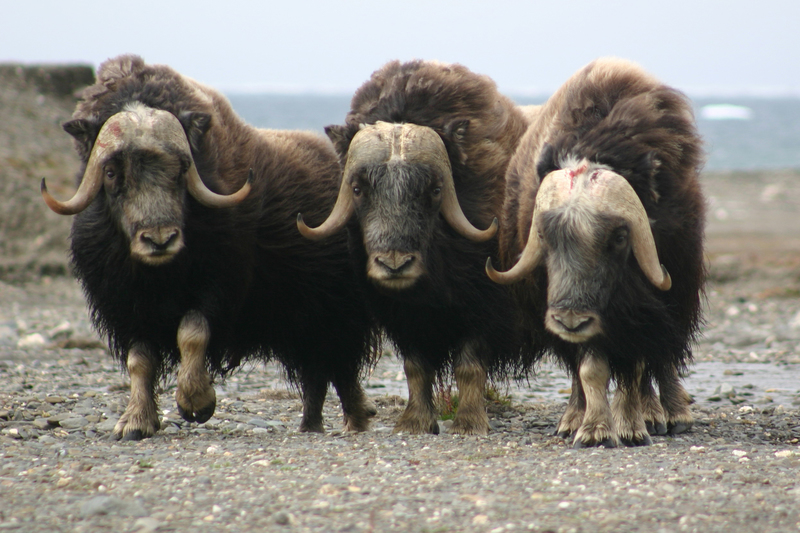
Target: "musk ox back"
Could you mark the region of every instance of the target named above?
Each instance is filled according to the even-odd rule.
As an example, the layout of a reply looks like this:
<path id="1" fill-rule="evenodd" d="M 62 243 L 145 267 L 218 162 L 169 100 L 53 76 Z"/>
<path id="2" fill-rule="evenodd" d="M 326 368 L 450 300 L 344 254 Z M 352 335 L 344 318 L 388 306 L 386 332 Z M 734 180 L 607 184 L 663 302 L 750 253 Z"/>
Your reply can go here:
<path id="1" fill-rule="evenodd" d="M 525 135 L 509 167 L 501 239 L 502 265 L 510 271 L 499 274 L 487 263 L 487 272 L 498 282 L 513 283 L 516 298 L 525 315 L 529 342 L 551 349 L 573 375 L 573 396 L 556 432 L 564 436 L 574 434 L 576 446 L 649 443 L 648 431 L 677 433 L 690 427 L 689 398 L 677 378 L 691 357 L 691 345 L 699 327 L 704 276 L 703 257 L 704 202 L 698 180 L 702 154 L 690 104 L 682 94 L 658 82 L 635 65 L 622 60 L 600 59 L 584 67 L 563 85 L 543 107 Z M 606 386 L 612 376 L 619 384 L 612 408 L 606 403 Z M 662 406 L 655 398 L 651 380 L 659 383 Z"/>
<path id="2" fill-rule="evenodd" d="M 438 432 L 432 394 L 433 377 L 453 370 L 460 394 L 459 409 L 451 431 L 462 433 L 487 433 L 489 423 L 482 400 L 486 377 L 519 362 L 514 310 L 508 291 L 489 282 L 479 269 L 485 254 L 496 255 L 496 217 L 502 205 L 505 167 L 527 125 L 523 115 L 509 100 L 498 93 L 494 82 L 461 66 L 428 61 L 394 62 L 382 66 L 355 94 L 344 125 L 325 128 L 341 158 L 344 172 L 337 204 L 326 222 L 316 229 L 307 227 L 302 216 L 297 220 L 300 231 L 312 240 L 330 237 L 346 226 L 350 236 L 353 260 L 373 312 L 403 357 L 410 397 L 408 406 L 394 430 L 413 432 Z"/>
<path id="3" fill-rule="evenodd" d="M 215 397 L 211 376 L 224 376 L 248 359 L 279 359 L 303 392 L 304 409 L 301 430 L 322 431 L 322 406 L 329 382 L 334 384 L 343 403 L 346 428 L 364 430 L 373 411 L 358 383 L 359 372 L 374 354 L 375 339 L 371 321 L 350 268 L 346 239 L 339 236 L 316 246 L 299 236 L 294 228 L 294 213 L 303 209 L 312 220 L 321 221 L 335 201 L 340 172 L 334 151 L 325 139 L 308 133 L 259 130 L 243 124 L 222 95 L 161 65 L 147 65 L 137 56 L 122 56 L 100 65 L 96 84 L 87 89 L 66 129 L 74 138 L 84 166 L 75 198 L 59 203 L 43 189 L 44 200 L 57 212 L 76 215 L 71 234 L 71 262 L 87 297 L 94 324 L 108 340 L 113 355 L 126 365 L 131 377 L 131 401 L 115 429 L 116 436 L 134 440 L 152 435 L 160 428 L 154 391 L 158 379 L 179 365 L 176 401 L 184 419 L 203 422 L 214 413 Z"/>

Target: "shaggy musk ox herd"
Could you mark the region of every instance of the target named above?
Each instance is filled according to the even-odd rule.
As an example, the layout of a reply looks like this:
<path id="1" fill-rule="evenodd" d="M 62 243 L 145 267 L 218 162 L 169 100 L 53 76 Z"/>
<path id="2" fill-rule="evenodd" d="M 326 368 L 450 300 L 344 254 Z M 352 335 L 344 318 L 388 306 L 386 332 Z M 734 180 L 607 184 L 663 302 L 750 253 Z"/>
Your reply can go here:
<path id="1" fill-rule="evenodd" d="M 543 106 L 516 107 L 489 78 L 459 66 L 429 61 L 389 62 L 357 90 L 343 124 L 326 127 L 329 139 L 310 133 L 256 129 L 242 122 L 222 95 L 164 66 L 146 64 L 137 56 L 122 56 L 105 62 L 64 129 L 73 136 L 83 164 L 74 198 L 61 202 L 51 196 L 42 180 L 42 195 L 53 211 L 75 216 L 71 236 L 71 263 L 87 297 L 93 322 L 131 377 L 131 399 L 114 432 L 119 439 L 142 439 L 159 431 L 156 383 L 177 369 L 177 408 L 185 420 L 203 422 L 215 412 L 214 377 L 223 377 L 248 360 L 278 360 L 304 397 L 300 431 L 323 431 L 322 406 L 330 383 L 341 398 L 345 430 L 366 431 L 376 410 L 361 388 L 360 377 L 378 360 L 383 342 L 392 342 L 403 361 L 410 397 L 394 431 L 439 433 L 435 386 L 454 378 L 459 392 L 458 410 L 449 432 L 484 435 L 490 429 L 484 404 L 487 382 L 530 374 L 543 356 L 553 356 L 573 377 L 572 395 L 555 433 L 580 446 L 648 445 L 651 434 L 679 433 L 691 428 L 690 398 L 680 383 L 699 324 L 704 271 L 702 259 L 704 203 L 698 182 L 701 146 L 688 100 L 632 64 L 618 59 L 599 59 L 577 72 Z M 612 379 L 617 387 L 610 405 L 607 392 Z"/>

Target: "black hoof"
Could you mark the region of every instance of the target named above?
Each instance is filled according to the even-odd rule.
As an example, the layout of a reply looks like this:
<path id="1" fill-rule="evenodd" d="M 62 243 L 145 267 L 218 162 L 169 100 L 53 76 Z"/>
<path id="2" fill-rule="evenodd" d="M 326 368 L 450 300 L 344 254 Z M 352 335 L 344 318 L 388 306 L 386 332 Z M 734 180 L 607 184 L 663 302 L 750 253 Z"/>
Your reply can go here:
<path id="1" fill-rule="evenodd" d="M 180 404 L 177 404 L 178 413 L 179 413 L 182 418 L 188 422 L 195 422 L 196 420 L 195 416 L 194 416 L 193 412 L 188 411 L 184 410 Z"/>
<path id="2" fill-rule="evenodd" d="M 324 433 L 325 431 L 322 423 L 313 424 L 302 422 L 298 430 L 299 432 L 308 433 Z"/>
<path id="3" fill-rule="evenodd" d="M 573 445 L 573 449 L 580 449 L 598 447 L 611 448 L 615 448 L 616 444 L 613 439 L 607 438 L 602 441 L 598 443 L 586 443 L 582 441 L 576 441 Z"/>
<path id="4" fill-rule="evenodd" d="M 215 403 L 209 406 L 200 410 L 195 413 L 195 421 L 198 423 L 203 423 L 209 420 L 213 415 L 215 411 Z"/>
<path id="5" fill-rule="evenodd" d="M 627 447 L 635 447 L 648 446 L 652 444 L 652 442 L 649 436 L 645 435 L 644 437 L 639 439 L 635 438 L 634 439 L 620 438 L 621 442 Z"/>
<path id="6" fill-rule="evenodd" d="M 671 435 L 677 435 L 685 432 L 689 430 L 694 425 L 692 423 L 677 422 L 679 423 L 670 423 L 669 428 L 667 433 Z"/>
<path id="7" fill-rule="evenodd" d="M 556 430 L 553 434 L 553 435 L 563 439 L 566 440 L 570 437 L 571 433 L 569 430 L 561 431 Z"/>
<path id="8" fill-rule="evenodd" d="M 667 426 L 662 422 L 654 423 L 650 421 L 646 421 L 647 432 L 651 435 L 663 435 L 667 434 Z"/>
<path id="9" fill-rule="evenodd" d="M 144 433 L 140 430 L 134 430 L 125 434 L 122 440 L 125 441 L 139 441 L 145 438 Z"/>

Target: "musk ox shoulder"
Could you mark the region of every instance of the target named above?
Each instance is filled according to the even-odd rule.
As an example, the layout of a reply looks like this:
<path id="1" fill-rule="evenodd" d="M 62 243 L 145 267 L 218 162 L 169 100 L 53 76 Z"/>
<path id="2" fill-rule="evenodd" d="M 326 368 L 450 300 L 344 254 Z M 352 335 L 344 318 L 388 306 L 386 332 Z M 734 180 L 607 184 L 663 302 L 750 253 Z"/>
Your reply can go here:
<path id="1" fill-rule="evenodd" d="M 701 300 L 705 274 L 703 262 L 704 201 L 698 179 L 703 155 L 689 99 L 629 62 L 617 59 L 600 59 L 579 70 L 545 104 L 534 119 L 509 166 L 501 236 L 502 274 L 487 263 L 487 273 L 498 282 L 511 284 L 524 316 L 528 342 L 552 351 L 573 376 L 572 398 L 556 432 L 565 437 L 573 434 L 575 446 L 648 444 L 648 433 L 678 433 L 691 427 L 690 399 L 678 379 L 692 355 L 691 348 L 701 321 Z M 610 407 L 605 396 L 610 378 L 617 381 L 617 392 Z M 651 382 L 659 384 L 660 402 L 656 396 Z"/>
<path id="2" fill-rule="evenodd" d="M 125 55 L 105 62 L 98 71 L 96 84 L 88 88 L 65 130 L 73 136 L 83 164 L 76 195 L 64 203 L 53 198 L 42 183 L 43 198 L 56 213 L 75 214 L 71 235 L 71 262 L 84 290 L 94 324 L 131 376 L 131 399 L 114 432 L 119 438 L 138 439 L 153 435 L 159 428 L 155 389 L 158 379 L 178 367 L 176 400 L 182 417 L 202 423 L 214 413 L 216 399 L 211 377 L 225 375 L 249 359 L 278 359 L 303 392 L 302 431 L 322 431 L 322 405 L 330 382 L 342 398 L 345 427 L 363 431 L 374 411 L 358 383 L 359 373 L 375 354 L 376 334 L 351 270 L 345 237 L 334 238 L 315 246 L 296 234 L 293 214 L 302 209 L 311 219 L 322 221 L 336 199 L 340 171 L 336 155 L 327 139 L 309 133 L 259 130 L 242 122 L 222 95 L 162 65 L 148 65 L 138 56 Z"/>

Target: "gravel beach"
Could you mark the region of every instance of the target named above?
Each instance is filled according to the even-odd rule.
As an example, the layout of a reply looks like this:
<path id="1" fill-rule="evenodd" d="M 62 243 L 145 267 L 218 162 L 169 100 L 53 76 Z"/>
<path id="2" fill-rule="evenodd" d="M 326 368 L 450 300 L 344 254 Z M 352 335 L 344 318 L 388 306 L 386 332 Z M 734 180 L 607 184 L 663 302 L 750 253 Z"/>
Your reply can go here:
<path id="1" fill-rule="evenodd" d="M 186 423 L 176 414 L 174 377 L 166 381 L 159 396 L 163 428 L 155 437 L 134 443 L 108 439 L 128 400 L 128 381 L 91 329 L 81 291 L 66 268 L 67 217 L 50 216 L 38 198 L 38 182 L 43 174 L 67 190 L 77 166 L 67 135 L 57 126 L 73 109 L 72 88 L 48 88 L 20 70 L 0 70 L 0 189 L 7 197 L 0 210 L 0 531 L 92 532 L 211 531 L 407 531 L 545 532 L 632 531 L 663 532 L 800 531 L 800 184 L 800 171 L 704 174 L 709 210 L 706 324 L 685 383 L 694 400 L 695 425 L 686 435 L 654 438 L 650 447 L 576 450 L 551 435 L 567 401 L 569 381 L 559 369 L 546 363 L 530 380 L 497 384 L 488 405 L 492 430 L 485 438 L 446 435 L 447 420 L 440 421 L 442 435 L 395 435 L 391 430 L 404 407 L 406 392 L 402 368 L 389 349 L 364 384 L 379 410 L 369 432 L 343 433 L 339 403 L 331 393 L 325 405 L 326 434 L 298 434 L 301 402 L 274 365 L 249 365 L 216 386 L 218 402 L 215 415 L 203 425 Z"/>

